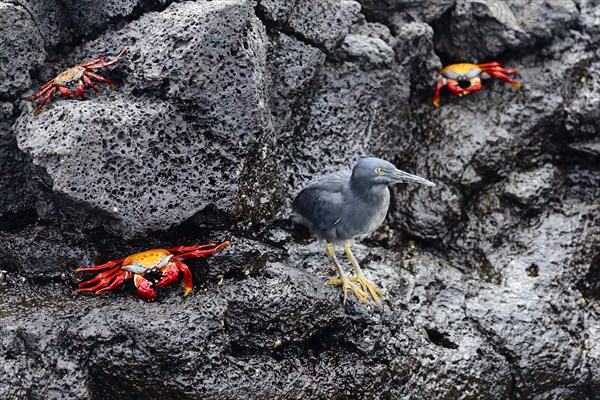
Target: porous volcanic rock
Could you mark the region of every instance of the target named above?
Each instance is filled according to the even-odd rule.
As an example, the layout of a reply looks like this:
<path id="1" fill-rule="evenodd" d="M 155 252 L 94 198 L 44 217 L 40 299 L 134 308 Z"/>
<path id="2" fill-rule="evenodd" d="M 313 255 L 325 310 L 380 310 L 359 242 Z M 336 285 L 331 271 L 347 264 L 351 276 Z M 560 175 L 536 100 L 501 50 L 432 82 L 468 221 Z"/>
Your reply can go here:
<path id="1" fill-rule="evenodd" d="M 22 15 L 24 23 L 0 31 L 0 39 L 23 36 L 19 52 L 5 71 L 20 71 L 0 107 L 0 180 L 6 187 L 0 197 L 0 398 L 88 399 L 433 398 L 456 399 L 600 399 L 600 194 L 598 117 L 599 9 L 597 0 L 477 1 L 331 0 L 111 1 L 94 16 L 90 1 L 0 2 L 9 15 Z M 367 276 L 385 292 L 382 311 L 366 307 L 351 295 L 343 305 L 340 287 L 326 284 L 335 273 L 319 242 L 289 219 L 292 197 L 315 176 L 352 166 L 366 154 L 386 158 L 404 170 L 434 181 L 437 187 L 393 186 L 390 210 L 384 226 L 352 248 Z M 131 281 L 102 296 L 76 293 L 77 283 L 94 275 L 74 272 L 74 267 L 101 264 L 142 250 L 227 241 L 232 245 L 209 257 L 188 260 L 195 288 L 185 299 L 180 284 L 157 288 L 157 302 L 142 302 Z M 104 95 L 77 100 L 56 96 L 35 118 L 32 104 L 17 99 L 65 68 L 102 55 L 113 57 L 126 45 L 128 50 L 117 64 L 97 72 L 119 84 L 116 92 L 98 82 Z M 498 79 L 485 80 L 481 91 L 458 99 L 443 89 L 438 109 L 431 104 L 437 74 L 444 64 L 490 60 L 518 70 L 521 91 Z M 39 50 L 31 61 L 20 56 L 33 46 Z M 349 260 L 338 250 L 343 269 L 351 271 Z"/>
<path id="2" fill-rule="evenodd" d="M 44 40 L 34 21 L 26 8 L 14 3 L 1 1 L 0 6 L 0 26 L 2 26 L 2 40 L 0 44 L 1 61 L 0 66 L 0 95 L 3 99 L 9 96 L 14 96 L 33 84 L 29 71 L 41 65 L 45 57 Z"/>

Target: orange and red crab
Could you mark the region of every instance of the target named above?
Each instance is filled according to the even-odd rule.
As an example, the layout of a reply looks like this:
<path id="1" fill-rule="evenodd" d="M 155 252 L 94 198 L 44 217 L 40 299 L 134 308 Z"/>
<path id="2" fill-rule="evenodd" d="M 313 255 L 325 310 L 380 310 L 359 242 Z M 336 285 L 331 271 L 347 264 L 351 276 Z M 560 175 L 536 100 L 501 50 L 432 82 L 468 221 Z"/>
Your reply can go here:
<path id="1" fill-rule="evenodd" d="M 99 97 L 101 93 L 93 83 L 90 78 L 106 83 L 114 90 L 116 88 L 116 84 L 110 80 L 94 73 L 90 70 L 107 67 L 116 63 L 127 49 L 126 47 L 112 60 L 107 62 L 103 61 L 109 56 L 103 56 L 98 58 L 70 68 L 61 73 L 41 86 L 40 90 L 33 96 L 25 100 L 34 101 L 43 96 L 44 96 L 41 102 L 34 112 L 35 117 L 39 114 L 42 107 L 50 100 L 57 89 L 62 96 L 67 97 L 83 97 L 85 90 L 84 83 L 88 85 Z M 76 90 L 69 89 L 69 85 L 76 84 Z"/>
<path id="2" fill-rule="evenodd" d="M 182 260 L 210 255 L 230 244 L 230 242 L 226 241 L 218 245 L 212 244 L 189 246 L 182 246 L 165 249 L 156 249 L 148 250 L 92 267 L 78 268 L 75 272 L 105 270 L 90 280 L 80 283 L 78 292 L 92 292 L 99 294 L 116 288 L 126 280 L 133 278 L 139 297 L 147 301 L 155 300 L 156 294 L 150 281 L 143 276 L 149 273 L 162 273 L 162 278 L 155 286 L 160 287 L 168 285 L 178 280 L 179 272 L 183 272 L 185 292 L 184 297 L 192 291 L 193 286 L 191 273 L 188 267 Z"/>
<path id="3" fill-rule="evenodd" d="M 498 78 L 513 85 L 515 88 L 520 89 L 521 85 L 519 82 L 507 76 L 506 74 L 517 73 L 518 69 L 505 70 L 500 62 L 490 62 L 488 63 L 480 64 L 462 63 L 449 65 L 443 68 L 437 76 L 438 81 L 433 101 L 434 106 L 439 107 L 439 97 L 442 87 L 447 86 L 450 92 L 460 97 L 481 90 L 481 79 Z"/>

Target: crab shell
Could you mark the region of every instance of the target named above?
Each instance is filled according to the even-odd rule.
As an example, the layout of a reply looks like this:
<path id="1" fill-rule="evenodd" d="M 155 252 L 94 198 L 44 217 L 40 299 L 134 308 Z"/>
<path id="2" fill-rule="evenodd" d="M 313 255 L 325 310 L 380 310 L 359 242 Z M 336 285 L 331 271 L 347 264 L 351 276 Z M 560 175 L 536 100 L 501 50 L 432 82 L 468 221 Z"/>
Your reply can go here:
<path id="1" fill-rule="evenodd" d="M 509 70 L 504 69 L 499 61 L 481 64 L 461 63 L 449 65 L 443 68 L 438 75 L 438 81 L 433 101 L 434 106 L 439 106 L 439 96 L 442 87 L 447 86 L 450 92 L 459 97 L 479 91 L 482 88 L 481 79 L 498 78 L 510 83 L 518 89 L 520 89 L 520 83 L 506 75 L 519 71 L 515 69 Z"/>
<path id="2" fill-rule="evenodd" d="M 44 84 L 35 95 L 25 99 L 29 101 L 34 101 L 43 96 L 42 100 L 38 106 L 34 111 L 34 115 L 38 116 L 42 108 L 53 96 L 57 90 L 63 97 L 76 97 L 83 98 L 85 91 L 85 85 L 91 88 L 96 94 L 96 96 L 100 96 L 101 92 L 93 83 L 92 79 L 109 84 L 110 89 L 116 89 L 116 84 L 110 80 L 91 71 L 93 70 L 107 67 L 116 63 L 121 57 L 127 49 L 125 46 L 117 56 L 110 61 L 104 61 L 108 56 L 102 56 L 98 58 L 67 69 L 55 77 Z M 69 89 L 68 85 L 76 83 L 76 87 L 75 91 Z"/>
<path id="3" fill-rule="evenodd" d="M 90 280 L 80 283 L 78 292 L 92 292 L 99 294 L 116 288 L 126 280 L 133 278 L 139 297 L 147 301 L 155 301 L 156 295 L 152 283 L 144 277 L 149 273 L 162 273 L 162 279 L 154 285 L 158 287 L 169 285 L 178 279 L 179 272 L 183 272 L 185 289 L 184 298 L 192 291 L 193 286 L 191 273 L 188 266 L 181 261 L 190 258 L 196 258 L 209 255 L 229 245 L 228 240 L 219 245 L 213 244 L 190 246 L 186 247 L 182 246 L 166 249 L 153 249 L 133 254 L 122 259 L 114 260 L 96 266 L 76 269 L 76 272 L 104 270 Z"/>

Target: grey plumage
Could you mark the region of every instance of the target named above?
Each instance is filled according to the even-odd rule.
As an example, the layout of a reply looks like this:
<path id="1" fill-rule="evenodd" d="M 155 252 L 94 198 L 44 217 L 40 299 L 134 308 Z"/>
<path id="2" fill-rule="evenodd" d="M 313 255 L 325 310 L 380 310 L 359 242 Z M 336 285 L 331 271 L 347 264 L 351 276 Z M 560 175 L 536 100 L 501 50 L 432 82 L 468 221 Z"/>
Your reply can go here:
<path id="1" fill-rule="evenodd" d="M 432 182 L 399 170 L 391 163 L 380 159 L 370 157 L 361 159 L 351 171 L 341 171 L 321 177 L 304 188 L 295 198 L 293 204 L 293 219 L 305 225 L 322 240 L 328 243 L 326 250 L 340 274 L 340 282 L 344 287 L 344 297 L 347 289 L 351 289 L 364 302 L 360 295 L 360 289 L 352 285 L 349 281 L 356 281 L 369 290 L 377 305 L 380 305 L 372 288 L 379 294 L 378 290 L 365 279 L 356 261 L 351 254 L 349 240 L 367 235 L 375 230 L 383 223 L 389 207 L 390 197 L 388 185 L 402 182 L 419 184 L 429 186 L 435 186 Z M 344 248 L 357 273 L 357 278 L 346 278 L 336 261 L 333 244 L 338 244 L 345 242 Z"/>

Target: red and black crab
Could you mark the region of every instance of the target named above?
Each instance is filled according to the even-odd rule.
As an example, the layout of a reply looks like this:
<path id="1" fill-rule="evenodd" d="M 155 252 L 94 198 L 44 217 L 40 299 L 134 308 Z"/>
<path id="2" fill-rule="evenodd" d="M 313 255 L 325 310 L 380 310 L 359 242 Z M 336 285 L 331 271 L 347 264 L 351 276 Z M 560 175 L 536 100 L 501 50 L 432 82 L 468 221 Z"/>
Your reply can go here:
<path id="1" fill-rule="evenodd" d="M 99 97 L 101 92 L 94 84 L 91 79 L 106 83 L 114 90 L 116 88 L 116 84 L 110 80 L 95 73 L 91 70 L 107 67 L 116 63 L 122 56 L 127 49 L 125 46 L 115 58 L 108 62 L 104 61 L 108 56 L 103 56 L 76 66 L 70 68 L 64 71 L 41 86 L 40 90 L 33 96 L 25 99 L 29 101 L 34 101 L 43 96 L 42 100 L 34 112 L 35 117 L 40 113 L 41 109 L 52 97 L 57 89 L 63 97 L 78 97 L 82 98 L 84 96 L 85 88 L 84 84 L 87 84 Z M 76 84 L 75 92 L 68 87 Z"/>

